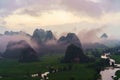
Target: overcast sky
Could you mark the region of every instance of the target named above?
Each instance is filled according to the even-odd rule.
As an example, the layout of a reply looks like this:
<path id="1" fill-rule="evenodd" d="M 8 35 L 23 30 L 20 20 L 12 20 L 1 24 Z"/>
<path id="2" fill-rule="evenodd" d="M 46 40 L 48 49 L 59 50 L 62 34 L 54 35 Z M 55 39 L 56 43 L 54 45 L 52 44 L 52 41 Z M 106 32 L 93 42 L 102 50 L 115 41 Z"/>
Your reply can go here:
<path id="1" fill-rule="evenodd" d="M 61 33 L 68 32 L 74 32 L 79 33 L 80 31 L 98 30 L 98 33 L 104 33 L 104 32 L 111 36 L 120 37 L 120 0 L 0 0 L 0 33 L 2 33 L 6 30 L 21 31 L 19 30 L 25 31 L 31 34 L 35 28 L 50 29 L 59 34 Z M 99 31 L 98 29 L 102 28 Z"/>

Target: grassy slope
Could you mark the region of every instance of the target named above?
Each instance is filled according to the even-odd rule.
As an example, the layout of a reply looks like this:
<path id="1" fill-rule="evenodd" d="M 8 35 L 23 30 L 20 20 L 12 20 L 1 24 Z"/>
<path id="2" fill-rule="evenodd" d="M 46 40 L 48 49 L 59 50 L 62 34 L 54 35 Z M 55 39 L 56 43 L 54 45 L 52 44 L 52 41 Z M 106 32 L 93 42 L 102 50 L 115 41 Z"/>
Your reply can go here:
<path id="1" fill-rule="evenodd" d="M 0 80 L 40 80 L 39 78 L 35 78 L 35 79 L 30 77 L 29 75 L 33 73 L 42 72 L 48 71 L 47 70 L 47 68 L 46 67 L 50 65 L 51 65 L 55 67 L 62 67 L 68 64 L 62 64 L 59 62 L 61 57 L 64 55 L 47 55 L 43 57 L 42 56 L 41 61 L 37 62 L 29 63 L 18 63 L 17 60 L 8 60 L 6 59 L 0 60 L 0 75 L 4 75 L 6 77 L 1 79 Z M 66 71 L 54 73 L 50 74 L 49 77 L 50 79 L 48 80 L 69 80 L 70 77 L 75 77 L 76 80 L 94 80 L 94 79 L 96 72 L 95 73 L 94 69 L 88 68 L 86 68 L 87 64 L 74 64 L 74 68 L 73 66 L 74 69 L 70 71 Z"/>

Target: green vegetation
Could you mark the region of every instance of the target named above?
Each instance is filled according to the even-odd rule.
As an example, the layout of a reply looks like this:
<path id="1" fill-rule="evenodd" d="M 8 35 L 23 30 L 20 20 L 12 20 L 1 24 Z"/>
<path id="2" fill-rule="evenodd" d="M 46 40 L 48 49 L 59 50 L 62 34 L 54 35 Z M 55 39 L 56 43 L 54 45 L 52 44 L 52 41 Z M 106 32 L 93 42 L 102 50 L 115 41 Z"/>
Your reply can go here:
<path id="1" fill-rule="evenodd" d="M 111 57 L 115 60 L 117 64 L 120 64 L 120 55 L 116 54 L 118 55 L 112 55 Z M 118 70 L 118 72 L 117 70 L 115 74 L 117 76 L 113 79 L 115 80 L 119 80 L 120 76 L 120 70 Z"/>
<path id="2" fill-rule="evenodd" d="M 115 60 L 117 64 L 120 64 L 120 55 L 112 55 L 111 58 Z"/>
<path id="3" fill-rule="evenodd" d="M 50 75 L 51 80 L 70 80 L 71 77 L 74 77 L 75 79 L 76 80 L 94 80 L 95 78 L 95 74 L 96 74 L 95 70 L 88 68 L 87 69 L 85 64 L 85 66 L 81 65 L 75 65 L 73 70 L 69 71 L 66 71 L 53 74 L 55 75 Z"/>
<path id="4" fill-rule="evenodd" d="M 96 80 L 97 74 L 96 70 L 93 68 L 89 67 L 87 67 L 93 63 L 85 64 L 66 64 L 60 63 L 61 58 L 65 55 L 61 54 L 47 54 L 49 55 L 45 55 L 40 58 L 41 60 L 37 62 L 27 63 L 19 63 L 18 60 L 16 60 L 4 59 L 0 60 L 0 76 L 4 77 L 0 79 L 1 80 L 40 80 L 40 77 L 35 78 L 31 78 L 31 74 L 38 73 L 42 73 L 48 71 L 48 66 L 53 66 L 55 68 L 61 68 L 65 67 L 69 65 L 72 65 L 72 69 L 70 70 L 65 70 L 60 72 L 52 73 L 49 75 L 49 80 L 73 80 L 71 79 L 78 80 Z"/>
<path id="5" fill-rule="evenodd" d="M 119 70 L 117 71 L 116 71 L 115 75 L 117 76 L 113 79 L 115 80 L 119 80 L 120 76 L 120 70 Z"/>

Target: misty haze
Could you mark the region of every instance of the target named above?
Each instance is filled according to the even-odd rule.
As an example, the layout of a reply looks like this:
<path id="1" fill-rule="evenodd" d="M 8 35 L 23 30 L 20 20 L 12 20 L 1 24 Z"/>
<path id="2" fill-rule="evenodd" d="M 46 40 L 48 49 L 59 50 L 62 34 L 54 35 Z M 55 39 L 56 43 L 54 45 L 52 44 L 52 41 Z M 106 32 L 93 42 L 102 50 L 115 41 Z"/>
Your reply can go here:
<path id="1" fill-rule="evenodd" d="M 120 0 L 0 0 L 0 80 L 120 80 Z"/>

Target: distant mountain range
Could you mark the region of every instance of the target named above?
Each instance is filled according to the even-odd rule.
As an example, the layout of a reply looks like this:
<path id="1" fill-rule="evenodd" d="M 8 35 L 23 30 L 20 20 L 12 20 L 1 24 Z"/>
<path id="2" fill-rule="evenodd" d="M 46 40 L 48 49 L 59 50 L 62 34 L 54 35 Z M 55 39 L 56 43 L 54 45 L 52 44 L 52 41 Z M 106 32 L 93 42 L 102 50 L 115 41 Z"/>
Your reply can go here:
<path id="1" fill-rule="evenodd" d="M 3 49 L 2 47 L 6 47 L 4 52 L 1 51 L 0 52 L 2 52 L 3 56 L 7 58 L 20 58 L 21 53 L 22 54 L 23 54 L 25 53 L 21 51 L 26 51 L 26 52 L 29 57 L 33 56 L 37 58 L 36 54 L 37 55 L 43 55 L 47 53 L 65 53 L 66 48 L 71 44 L 73 44 L 77 46 L 78 47 L 87 49 L 85 48 L 107 48 L 108 46 L 107 47 L 108 42 L 111 42 L 107 40 L 102 42 L 103 43 L 93 43 L 85 44 L 81 44 L 80 40 L 76 34 L 74 33 L 69 33 L 65 36 L 62 36 L 58 39 L 56 38 L 51 30 L 47 30 L 47 31 L 43 29 L 36 29 L 35 31 L 34 29 L 33 35 L 31 35 L 25 32 L 21 31 L 19 32 L 7 31 L 6 30 L 4 34 L 0 34 L 0 42 L 1 40 L 0 46 L 0 50 L 4 50 Z M 106 33 L 105 33 L 100 37 L 102 38 L 106 38 L 108 37 Z M 119 43 L 119 44 L 115 44 L 115 45 L 119 45 L 120 44 L 120 43 L 119 41 L 116 43 Z M 114 42 L 116 41 L 112 41 L 112 43 Z M 89 40 L 88 38 L 87 40 Z M 26 56 L 25 58 L 27 58 Z M 21 60 L 22 62 L 22 59 Z"/>
<path id="2" fill-rule="evenodd" d="M 63 36 L 58 39 L 54 36 L 53 32 L 49 30 L 50 31 L 46 31 L 42 29 L 36 29 L 35 31 L 34 29 L 33 35 L 31 35 L 22 31 L 19 32 L 7 31 L 3 34 L 1 34 L 0 39 L 1 41 L 2 39 L 2 45 L 6 44 L 6 46 L 5 50 L 2 54 L 3 57 L 8 58 L 16 58 L 20 60 L 21 61 L 26 61 L 24 62 L 30 61 L 29 59 L 37 60 L 37 56 L 39 55 L 43 55 L 49 53 L 64 53 L 66 49 L 67 46 L 71 44 L 73 44 L 77 46 L 82 47 L 81 44 L 80 40 L 79 39 L 75 33 L 68 33 L 67 36 Z M 3 46 L 1 46 L 0 45 L 1 51 L 2 49 L 1 47 L 3 47 Z M 25 56 L 22 55 L 27 55 Z"/>
<path id="3" fill-rule="evenodd" d="M 21 35 L 30 36 L 31 38 L 31 35 L 22 31 L 18 32 L 10 31 L 6 31 L 5 30 L 4 35 Z"/>

